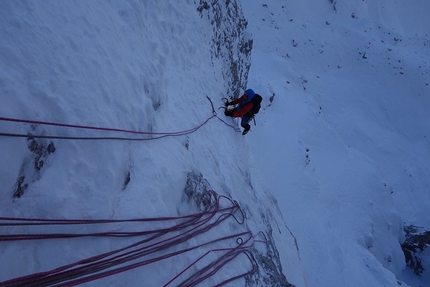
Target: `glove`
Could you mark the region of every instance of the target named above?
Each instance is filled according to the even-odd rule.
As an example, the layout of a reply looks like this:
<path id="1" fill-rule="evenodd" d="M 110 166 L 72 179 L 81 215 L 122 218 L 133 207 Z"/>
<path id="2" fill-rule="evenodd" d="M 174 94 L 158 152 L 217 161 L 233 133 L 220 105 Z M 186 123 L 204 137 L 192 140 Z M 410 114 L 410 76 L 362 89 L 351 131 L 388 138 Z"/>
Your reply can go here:
<path id="1" fill-rule="evenodd" d="M 233 105 L 234 104 L 227 99 L 228 98 L 223 98 L 225 106 Z"/>
<path id="2" fill-rule="evenodd" d="M 225 108 L 225 113 L 224 111 L 225 116 L 232 117 L 233 117 L 233 111 L 226 109 Z"/>

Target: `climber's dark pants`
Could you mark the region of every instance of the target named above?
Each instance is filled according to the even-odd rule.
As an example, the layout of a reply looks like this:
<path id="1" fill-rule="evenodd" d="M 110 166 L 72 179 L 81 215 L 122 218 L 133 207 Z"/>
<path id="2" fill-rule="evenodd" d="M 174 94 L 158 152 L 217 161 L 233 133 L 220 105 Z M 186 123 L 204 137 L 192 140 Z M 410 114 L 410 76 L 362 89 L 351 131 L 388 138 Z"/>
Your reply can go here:
<path id="1" fill-rule="evenodd" d="M 245 130 L 246 131 L 250 130 L 250 125 L 248 124 L 252 119 L 252 117 L 247 116 L 243 116 L 241 119 L 241 125 Z"/>

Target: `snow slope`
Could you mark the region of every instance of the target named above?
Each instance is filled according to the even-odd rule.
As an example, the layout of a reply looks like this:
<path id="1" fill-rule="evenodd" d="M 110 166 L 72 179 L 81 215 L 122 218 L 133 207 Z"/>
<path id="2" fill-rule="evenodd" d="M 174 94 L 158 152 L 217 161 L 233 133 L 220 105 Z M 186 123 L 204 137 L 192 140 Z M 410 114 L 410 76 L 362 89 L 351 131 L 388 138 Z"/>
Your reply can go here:
<path id="1" fill-rule="evenodd" d="M 2 133 L 71 137 L 108 137 L 153 139 L 159 134 L 141 135 L 103 130 L 11 122 L 3 119 L 16 119 L 154 133 L 164 133 L 188 130 L 208 122 L 195 132 L 188 135 L 143 141 L 111 140 L 66 140 L 44 138 L 33 140 L 3 136 L 0 142 L 3 161 L 1 168 L 1 217 L 71 219 L 125 219 L 182 216 L 202 211 L 202 207 L 198 200 L 206 190 L 211 189 L 238 202 L 247 221 L 241 225 L 231 218 L 217 227 L 162 252 L 172 252 L 207 242 L 220 237 L 248 231 L 261 240 L 261 231 L 269 242 L 256 242 L 251 251 L 259 265 L 262 261 L 273 264 L 246 278 L 250 285 L 287 284 L 288 280 L 299 285 L 307 285 L 294 238 L 283 223 L 280 212 L 273 208 L 274 199 L 264 188 L 244 138 L 230 126 L 234 121 L 223 122 L 213 116 L 212 106 L 206 96 L 210 96 L 217 110 L 230 87 L 224 77 L 230 67 L 225 62 L 241 63 L 239 52 L 227 57 L 224 52 L 216 54 L 213 46 L 228 28 L 228 22 L 235 26 L 232 10 L 241 15 L 240 5 L 218 6 L 221 15 L 198 11 L 200 7 L 192 2 L 179 6 L 172 1 L 155 2 L 130 0 L 109 2 L 5 1 L 0 2 L 1 24 L 1 123 Z M 5 242 L 1 244 L 1 281 L 38 272 L 45 271 L 126 246 L 139 239 L 91 238 Z M 206 252 L 216 248 L 233 248 L 246 238 L 233 238 L 221 245 L 211 244 L 177 257 L 93 282 L 95 286 L 161 286 L 175 279 L 170 285 L 175 286 L 198 270 L 192 263 Z M 116 223 L 103 228 L 96 226 L 68 228 L 52 226 L 36 228 L 2 226 L 3 234 L 38 233 L 93 232 L 153 230 L 164 226 L 129 226 Z M 201 284 L 211 286 L 252 269 L 250 260 L 243 253 L 219 272 Z M 240 68 L 236 81 L 243 86 L 248 70 Z M 212 21 L 230 17 L 220 29 Z M 190 270 L 179 279 L 174 277 L 189 266 Z M 218 252 L 212 252 L 206 264 L 218 257 Z M 280 259 L 276 248 L 280 243 L 284 257 Z M 224 199 L 220 202 L 223 208 L 230 203 Z M 244 278 L 230 285 L 245 284 Z M 224 35 L 220 45 L 227 43 Z M 196 194 L 186 193 L 194 188 Z M 231 40 L 237 42 L 237 33 Z"/>
<path id="2" fill-rule="evenodd" d="M 0 117 L 155 133 L 147 135 L 0 121 L 0 132 L 71 137 L 128 137 L 150 139 L 162 133 L 184 131 L 203 125 L 191 134 L 142 141 L 38 139 L 34 141 L 13 137 L 0 137 L 1 183 L 0 217 L 72 219 L 120 219 L 182 216 L 200 212 L 209 189 L 238 202 L 246 222 L 241 225 L 231 217 L 206 232 L 152 255 L 159 256 L 226 236 L 248 231 L 257 236 L 254 247 L 249 249 L 259 269 L 252 275 L 230 282 L 228 286 L 397 286 L 428 286 L 427 274 L 417 281 L 407 273 L 401 248 L 404 222 L 429 228 L 428 165 L 429 154 L 428 87 L 429 61 L 427 2 L 422 0 L 411 6 L 404 2 L 305 1 L 286 3 L 274 0 L 242 2 L 244 13 L 237 1 L 186 1 L 180 5 L 173 1 L 0 1 Z M 4 242 L 0 244 L 0 281 L 52 269 L 134 243 L 142 237 L 116 238 L 85 237 L 77 239 L 58 239 Z M 176 286 L 199 269 L 220 257 L 219 251 L 214 251 L 195 265 L 191 263 L 214 248 L 235 248 L 244 237 L 236 236 L 171 258 L 85 284 L 93 286 L 162 286 L 175 279 L 169 286 Z M 238 122 L 224 117 L 218 109 L 224 96 L 236 96 L 246 88 L 252 88 L 264 97 L 263 107 L 251 132 L 245 138 L 231 126 Z M 252 265 L 246 255 L 240 254 L 214 275 L 201 282 L 199 286 L 213 286 L 249 270 Z M 1 226 L 3 235 L 36 232 L 103 232 L 102 226 L 43 226 L 39 228 Z M 170 223 L 136 224 L 113 223 L 106 227 L 109 231 L 148 230 L 168 227 Z M 212 107 L 206 96 L 210 97 L 219 118 L 213 117 Z M 230 202 L 222 196 L 220 203 L 225 208 Z M 267 243 L 260 242 L 259 232 L 264 233 Z M 179 279 L 174 276 L 191 266 Z M 251 63 L 248 53 L 252 44 Z"/>
<path id="3" fill-rule="evenodd" d="M 308 271 L 311 286 L 398 286 L 394 276 L 399 276 L 405 267 L 399 243 L 403 241 L 403 223 L 429 228 L 430 199 L 427 190 L 430 185 L 428 173 L 430 123 L 426 112 L 430 106 L 429 96 L 429 19 L 424 14 L 430 7 L 427 1 L 416 1 L 413 5 L 404 1 L 389 2 L 383 1 L 347 1 L 284 3 L 277 1 L 255 1 L 243 7 L 255 42 L 249 82 L 256 90 L 265 95 L 268 106 L 248 140 L 254 150 L 268 187 L 276 196 L 287 224 L 297 238 L 302 259 Z M 422 281 L 412 286 L 430 286 L 430 277 L 423 276 Z"/>

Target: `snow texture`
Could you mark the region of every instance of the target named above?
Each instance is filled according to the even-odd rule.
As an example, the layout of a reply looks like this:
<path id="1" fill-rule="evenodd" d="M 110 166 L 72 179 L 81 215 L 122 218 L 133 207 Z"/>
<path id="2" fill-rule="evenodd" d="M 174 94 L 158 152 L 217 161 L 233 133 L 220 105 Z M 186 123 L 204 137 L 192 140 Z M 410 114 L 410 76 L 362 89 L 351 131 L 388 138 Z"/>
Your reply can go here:
<path id="1" fill-rule="evenodd" d="M 0 5 L 0 183 L 0 226 L 2 238 L 0 246 L 0 282 L 56 268 L 149 239 L 149 235 L 116 238 L 96 236 L 60 239 L 4 241 L 6 237 L 21 234 L 136 232 L 167 229 L 186 217 L 216 206 L 216 197 L 221 208 L 238 207 L 231 216 L 218 215 L 207 222 L 213 226 L 192 237 L 132 261 L 148 260 L 153 263 L 83 284 L 87 286 L 196 286 L 188 279 L 223 259 L 228 250 L 235 250 L 250 237 L 248 247 L 196 285 L 212 287 L 247 272 L 256 264 L 256 272 L 229 282 L 224 286 L 426 286 L 430 286 L 430 248 L 417 253 L 424 269 L 419 277 L 407 266 L 401 244 L 407 239 L 403 226 L 414 226 L 421 230 L 430 230 L 430 165 L 429 77 L 430 71 L 430 2 L 425 0 L 405 1 L 278 1 L 183 1 L 180 6 L 176 1 L 125 0 L 121 1 L 47 1 L 1 0 Z M 247 87 L 263 96 L 262 107 L 249 133 L 242 137 L 238 120 L 225 117 L 219 109 L 223 98 L 240 96 Z M 112 222 L 105 225 L 7 225 L 9 218 L 98 220 L 103 219 L 122 220 L 172 217 L 164 222 Z M 192 226 L 187 229 L 158 232 L 157 243 L 194 232 Z M 155 260 L 173 252 L 182 253 L 162 260 Z"/>

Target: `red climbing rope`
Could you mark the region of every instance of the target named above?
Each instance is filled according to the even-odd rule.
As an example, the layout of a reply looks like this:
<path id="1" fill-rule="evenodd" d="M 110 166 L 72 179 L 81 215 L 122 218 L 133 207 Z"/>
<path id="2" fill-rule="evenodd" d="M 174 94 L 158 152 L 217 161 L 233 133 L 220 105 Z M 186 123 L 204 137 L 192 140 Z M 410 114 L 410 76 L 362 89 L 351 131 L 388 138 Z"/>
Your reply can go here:
<path id="1" fill-rule="evenodd" d="M 66 128 L 74 128 L 79 129 L 125 133 L 150 136 L 146 138 L 138 137 L 121 137 L 117 136 L 99 137 L 76 137 L 70 136 L 48 135 L 35 135 L 30 133 L 26 134 L 0 132 L 0 136 L 7 137 L 13 137 L 33 139 L 34 138 L 54 139 L 69 140 L 116 140 L 139 141 L 144 141 L 160 139 L 166 137 L 171 137 L 180 136 L 192 133 L 196 131 L 209 122 L 212 118 L 217 118 L 226 125 L 232 128 L 236 131 L 240 131 L 240 129 L 229 124 L 219 117 L 217 116 L 211 100 L 208 96 L 206 96 L 211 103 L 213 115 L 205 120 L 203 123 L 193 128 L 181 131 L 173 132 L 145 132 L 114 128 L 99 127 L 67 124 L 44 121 L 28 120 L 4 117 L 0 117 L 0 121 L 9 122 L 43 125 L 48 126 L 54 126 Z"/>
<path id="2" fill-rule="evenodd" d="M 242 236 L 246 235 L 250 237 L 236 247 L 232 248 L 225 248 L 213 249 L 208 251 L 193 262 L 186 268 L 164 285 L 162 286 L 165 287 L 170 284 L 186 271 L 209 254 L 215 252 L 227 252 L 219 258 L 197 272 L 177 286 L 194 286 L 197 284 L 210 277 L 229 262 L 236 258 L 241 254 L 245 254 L 248 258 L 252 265 L 252 269 L 249 271 L 224 281 L 215 286 L 221 286 L 229 282 L 241 277 L 251 274 L 256 271 L 256 264 L 250 255 L 246 252 L 250 249 L 254 247 L 254 242 L 261 242 L 257 241 L 250 242 L 256 237 L 251 235 L 253 234 L 249 232 L 243 232 L 239 234 L 236 234 L 236 236 Z"/>
<path id="3" fill-rule="evenodd" d="M 192 133 L 199 129 L 216 116 L 212 116 L 207 119 L 201 124 L 191 129 L 175 132 L 164 132 L 166 133 L 158 132 L 142 132 L 127 130 L 122 130 L 106 128 L 90 127 L 81 126 L 65 125 L 54 123 L 50 123 L 33 121 L 25 120 L 25 122 L 30 123 L 34 123 L 56 125 L 66 127 L 72 127 L 77 128 L 98 130 L 107 131 L 111 131 L 131 133 L 151 136 L 155 135 L 155 137 L 142 138 L 130 137 L 76 137 L 68 136 L 46 135 L 23 134 L 11 133 L 0 133 L 0 136 L 11 137 L 26 138 L 30 139 L 37 138 L 51 139 L 70 140 L 116 140 L 139 141 L 146 141 L 159 139 L 167 137 L 171 137 L 180 136 Z M 17 121 L 23 121 L 22 119 Z"/>
<path id="4" fill-rule="evenodd" d="M 67 220 L 0 217 L 0 225 L 31 228 L 41 225 L 50 225 L 55 226 L 64 224 L 68 225 L 77 224 L 99 224 L 145 222 L 164 221 L 181 221 L 169 227 L 156 230 L 127 232 L 106 232 L 83 234 L 62 234 L 54 233 L 42 234 L 0 235 L 3 240 L 26 240 L 64 238 L 80 236 L 128 236 L 145 236 L 147 237 L 125 247 L 92 257 L 48 271 L 33 274 L 0 282 L 0 286 L 51 286 L 59 284 L 73 286 L 113 275 L 163 260 L 194 250 L 220 242 L 239 237 L 236 241 L 239 245 L 234 248 L 219 248 L 206 252 L 225 252 L 222 256 L 191 276 L 183 282 L 181 286 L 190 286 L 202 281 L 213 275 L 222 267 L 241 254 L 245 253 L 252 264 L 252 269 L 248 272 L 233 277 L 224 282 L 228 282 L 255 272 L 255 264 L 247 252 L 256 241 L 249 231 L 239 233 L 219 238 L 180 250 L 168 251 L 173 247 L 177 247 L 193 238 L 210 230 L 228 218 L 232 217 L 240 224 L 244 224 L 244 216 L 236 201 L 222 195 L 218 195 L 213 191 L 208 191 L 209 201 L 204 211 L 198 213 L 177 217 L 146 218 L 122 220 L 106 220 L 102 219 L 90 220 L 81 220 L 77 219 Z M 228 207 L 221 207 L 220 199 L 225 199 L 230 203 Z M 171 283 L 189 269 L 189 267 L 172 279 L 166 285 Z M 241 221 L 236 216 L 237 210 L 242 213 Z M 240 238 L 247 235 L 246 241 Z M 194 264 L 206 255 L 192 263 Z"/>

